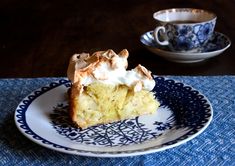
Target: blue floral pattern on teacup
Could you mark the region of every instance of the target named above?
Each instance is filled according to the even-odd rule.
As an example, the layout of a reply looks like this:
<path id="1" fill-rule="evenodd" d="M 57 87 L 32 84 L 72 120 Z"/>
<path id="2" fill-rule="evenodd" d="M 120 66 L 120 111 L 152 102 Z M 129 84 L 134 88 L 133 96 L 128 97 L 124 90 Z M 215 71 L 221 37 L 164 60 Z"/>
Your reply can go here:
<path id="1" fill-rule="evenodd" d="M 198 38 L 198 41 L 203 44 L 208 38 L 209 36 L 210 38 L 214 28 L 214 25 L 211 23 L 207 23 L 203 25 L 199 24 L 201 25 L 196 25 L 194 28 L 194 30 L 196 34 Z M 197 32 L 195 31 L 197 28 L 195 27 L 199 26 L 198 30 L 199 29 Z"/>
<path id="2" fill-rule="evenodd" d="M 167 38 L 170 44 L 169 47 L 171 50 L 178 51 L 186 51 L 191 50 L 198 49 L 204 45 L 211 37 L 213 33 L 215 25 L 215 21 L 214 20 L 210 22 L 199 23 L 193 24 L 173 24 L 169 23 L 165 25 L 166 31 L 166 37 L 164 38 Z"/>

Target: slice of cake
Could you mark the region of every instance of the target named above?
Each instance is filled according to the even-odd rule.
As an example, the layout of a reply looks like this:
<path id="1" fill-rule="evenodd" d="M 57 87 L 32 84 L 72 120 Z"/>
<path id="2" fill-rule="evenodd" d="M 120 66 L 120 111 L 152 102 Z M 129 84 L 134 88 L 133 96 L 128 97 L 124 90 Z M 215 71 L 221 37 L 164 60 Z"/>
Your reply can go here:
<path id="1" fill-rule="evenodd" d="M 111 50 L 95 52 L 94 54 L 90 55 L 86 53 L 76 54 L 71 57 L 67 73 L 69 79 L 71 80 L 72 84 L 70 96 L 70 115 L 72 120 L 80 127 L 84 129 L 90 126 L 118 121 L 146 114 L 151 114 L 155 112 L 160 105 L 155 98 L 153 93 L 150 91 L 155 87 L 155 82 L 152 77 L 150 72 L 145 67 L 138 65 L 135 69 L 127 70 L 127 66 L 128 64 L 127 59 L 129 55 L 128 51 L 125 49 L 118 54 Z"/>

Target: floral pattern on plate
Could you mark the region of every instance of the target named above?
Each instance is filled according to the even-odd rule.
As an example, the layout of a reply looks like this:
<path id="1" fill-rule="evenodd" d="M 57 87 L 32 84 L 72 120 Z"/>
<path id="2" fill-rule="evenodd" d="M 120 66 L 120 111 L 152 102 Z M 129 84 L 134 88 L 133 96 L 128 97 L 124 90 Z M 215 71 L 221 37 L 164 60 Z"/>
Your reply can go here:
<path id="1" fill-rule="evenodd" d="M 70 139 L 72 141 L 79 143 L 84 143 L 84 144 L 109 147 L 119 146 L 123 146 L 135 144 L 139 144 L 145 141 L 157 138 L 159 136 L 167 129 L 171 129 L 174 124 L 174 119 L 172 115 L 168 117 L 164 122 L 154 121 L 152 122 L 155 127 L 152 129 L 146 125 L 142 122 L 142 118 L 137 117 L 135 118 L 112 123 L 99 125 L 91 127 L 84 129 L 77 128 L 71 121 L 68 115 L 69 108 L 67 103 L 62 103 L 57 105 L 54 109 L 52 114 L 50 115 L 53 127 L 58 133 L 66 138 Z"/>

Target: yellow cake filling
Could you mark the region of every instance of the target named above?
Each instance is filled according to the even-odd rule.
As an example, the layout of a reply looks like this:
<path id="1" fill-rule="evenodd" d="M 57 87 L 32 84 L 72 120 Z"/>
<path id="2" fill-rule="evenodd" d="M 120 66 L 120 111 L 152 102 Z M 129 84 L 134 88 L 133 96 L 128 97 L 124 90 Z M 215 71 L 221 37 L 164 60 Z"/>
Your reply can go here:
<path id="1" fill-rule="evenodd" d="M 87 128 L 87 127 L 99 124 L 103 124 L 107 123 L 135 117 L 141 115 L 154 113 L 160 105 L 156 100 L 153 93 L 146 90 L 142 90 L 137 92 L 135 92 L 129 87 L 125 85 L 114 85 L 106 84 L 99 82 L 95 82 L 83 88 L 83 92 L 77 96 L 73 100 L 73 109 L 77 110 L 73 120 L 82 128 Z"/>

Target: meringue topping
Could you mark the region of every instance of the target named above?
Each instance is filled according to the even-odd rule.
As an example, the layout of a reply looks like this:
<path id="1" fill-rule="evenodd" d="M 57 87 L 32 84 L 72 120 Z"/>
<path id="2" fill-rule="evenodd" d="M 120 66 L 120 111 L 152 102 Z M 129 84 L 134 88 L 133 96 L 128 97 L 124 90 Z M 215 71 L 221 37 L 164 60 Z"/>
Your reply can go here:
<path id="1" fill-rule="evenodd" d="M 125 49 L 121 51 L 121 52 L 117 54 L 111 49 L 106 51 L 100 51 L 96 52 L 91 55 L 87 53 L 75 54 L 71 57 L 67 73 L 68 78 L 71 80 L 72 84 L 76 84 L 82 91 L 82 87 L 87 86 L 95 81 L 99 81 L 103 83 L 115 85 L 123 84 L 131 88 L 136 92 L 143 89 L 151 91 L 155 87 L 155 82 L 151 76 L 151 72 L 147 70 L 144 66 L 139 65 L 135 68 L 131 70 L 127 70 L 128 63 L 127 59 L 129 55 L 128 51 Z"/>

